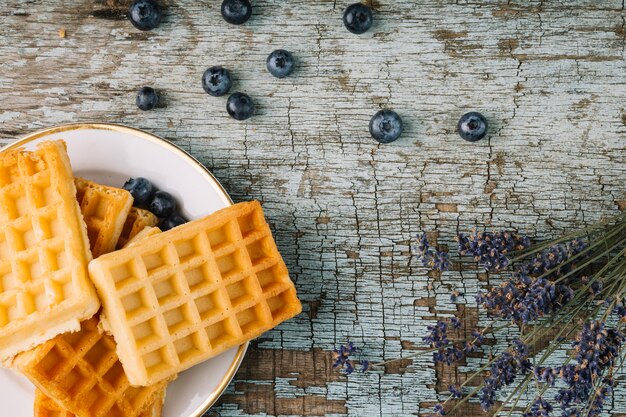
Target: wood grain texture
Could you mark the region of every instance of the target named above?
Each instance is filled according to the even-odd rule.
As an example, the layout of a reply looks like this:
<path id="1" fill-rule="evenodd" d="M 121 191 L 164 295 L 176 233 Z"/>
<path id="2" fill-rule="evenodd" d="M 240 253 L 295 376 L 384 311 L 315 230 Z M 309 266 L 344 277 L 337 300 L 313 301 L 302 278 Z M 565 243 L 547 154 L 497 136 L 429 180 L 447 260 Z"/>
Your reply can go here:
<path id="1" fill-rule="evenodd" d="M 306 312 L 256 341 L 231 387 L 208 416 L 243 417 L 278 416 L 425 416 L 451 381 L 461 381 L 481 358 L 472 358 L 466 366 L 443 370 L 424 357 L 378 372 L 343 377 L 332 371 L 328 351 L 350 337 L 374 361 L 408 354 L 420 348 L 425 326 L 460 309 L 449 301 L 449 291 L 459 288 L 469 301 L 489 277 L 454 270 L 428 281 L 425 270 L 409 255 L 409 240 L 420 229 L 434 231 L 439 244 L 452 245 L 454 232 L 478 226 L 521 229 L 540 240 L 626 209 L 626 53 L 625 9 L 623 0 L 527 1 L 422 2 L 373 0 L 375 26 L 361 37 L 346 32 L 340 20 L 343 9 L 352 1 L 312 0 L 255 0 L 252 21 L 240 27 L 227 25 L 219 15 L 219 1 L 169 0 L 163 24 L 154 32 L 138 32 L 123 18 L 128 1 L 5 0 L 0 15 L 0 136 L 3 144 L 34 130 L 59 123 L 97 121 L 122 123 L 161 135 L 195 155 L 215 173 L 236 200 L 261 199 L 305 307 Z M 211 98 L 201 90 L 200 76 L 207 67 L 218 64 L 228 67 L 236 79 L 235 89 L 252 95 L 258 113 L 245 123 L 232 121 L 225 112 L 225 98 Z M 382 107 L 395 108 L 407 125 L 401 141 L 379 147 L 368 135 L 368 119 Z M 485 113 L 491 126 L 489 138 L 475 144 L 464 143 L 455 133 L 457 118 L 470 109 Z M 280 81 L 265 71 L 265 57 L 276 47 L 291 50 L 299 60 L 296 74 Z M 145 84 L 161 89 L 168 107 L 145 113 L 135 109 L 135 92 Z M 626 390 L 622 387 L 610 408 L 612 415 L 626 415 Z M 485 318 L 468 308 L 461 311 L 467 318 L 465 332 Z M 469 404 L 460 415 L 479 416 L 477 405 Z"/>

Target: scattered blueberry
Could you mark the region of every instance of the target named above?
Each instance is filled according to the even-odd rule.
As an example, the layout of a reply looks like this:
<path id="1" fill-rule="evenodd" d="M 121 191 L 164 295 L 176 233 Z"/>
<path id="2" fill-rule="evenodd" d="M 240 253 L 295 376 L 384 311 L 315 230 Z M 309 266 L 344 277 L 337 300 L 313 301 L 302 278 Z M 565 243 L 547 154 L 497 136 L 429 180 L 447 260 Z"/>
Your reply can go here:
<path id="1" fill-rule="evenodd" d="M 151 87 L 144 87 L 139 90 L 136 99 L 136 104 L 138 108 L 145 111 L 154 109 L 158 103 L 159 98 L 155 90 Z"/>
<path id="2" fill-rule="evenodd" d="M 274 51 L 267 57 L 266 66 L 269 72 L 274 76 L 278 78 L 283 78 L 289 75 L 293 72 L 295 65 L 294 59 L 292 54 L 288 51 L 281 49 L 279 49 Z"/>
<path id="3" fill-rule="evenodd" d="M 227 103 L 227 111 L 230 116 L 237 120 L 243 120 L 247 119 L 253 115 L 254 111 L 254 104 L 251 98 L 247 94 L 236 92 L 229 96 Z"/>
<path id="4" fill-rule="evenodd" d="M 131 5 L 128 12 L 128 16 L 132 24 L 139 30 L 146 31 L 156 28 L 160 22 L 161 18 L 161 12 L 160 8 L 155 0 L 135 0 Z"/>
<path id="5" fill-rule="evenodd" d="M 154 189 L 153 185 L 148 179 L 141 177 L 131 178 L 124 183 L 123 189 L 129 191 L 134 199 L 134 205 L 142 205 L 147 203 L 152 196 Z"/>
<path id="6" fill-rule="evenodd" d="M 343 15 L 343 22 L 346 28 L 351 32 L 357 34 L 361 34 L 367 31 L 371 28 L 373 21 L 373 16 L 370 8 L 361 3 L 354 3 L 346 8 Z"/>
<path id="7" fill-rule="evenodd" d="M 154 193 L 154 194 L 149 204 L 149 210 L 159 218 L 166 218 L 173 214 L 176 208 L 176 202 L 172 195 L 164 191 L 158 191 Z"/>
<path id="8" fill-rule="evenodd" d="M 399 115 L 395 112 L 391 110 L 381 110 L 374 115 L 370 121 L 369 127 L 370 133 L 374 139 L 381 143 L 389 143 L 398 139 L 402 132 L 403 128 L 403 124 Z"/>
<path id="9" fill-rule="evenodd" d="M 176 213 L 162 220 L 159 224 L 159 228 L 163 231 L 164 231 L 168 230 L 185 223 L 187 222 L 187 220 L 179 214 Z"/>
<path id="10" fill-rule="evenodd" d="M 205 71 L 202 77 L 202 85 L 204 90 L 211 96 L 222 96 L 228 92 L 232 86 L 232 82 L 229 71 L 220 66 L 213 66 Z"/>
<path id="11" fill-rule="evenodd" d="M 460 119 L 457 126 L 457 130 L 460 136 L 466 141 L 475 142 L 481 139 L 486 135 L 488 128 L 488 123 L 485 117 L 481 114 L 477 112 L 470 112 L 463 115 Z"/>
<path id="12" fill-rule="evenodd" d="M 239 25 L 244 23 L 251 17 L 252 11 L 252 6 L 249 0 L 223 0 L 221 7 L 221 14 L 225 21 L 232 24 Z"/>

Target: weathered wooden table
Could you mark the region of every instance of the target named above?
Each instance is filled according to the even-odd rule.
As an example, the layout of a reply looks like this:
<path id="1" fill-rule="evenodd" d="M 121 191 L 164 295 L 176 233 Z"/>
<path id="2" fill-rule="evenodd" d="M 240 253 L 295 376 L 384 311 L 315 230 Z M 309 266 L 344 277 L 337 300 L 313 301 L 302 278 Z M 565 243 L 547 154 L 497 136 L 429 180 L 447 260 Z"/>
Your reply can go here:
<path id="1" fill-rule="evenodd" d="M 626 208 L 626 14 L 623 1 L 478 1 L 460 4 L 441 1 L 371 1 L 376 14 L 373 30 L 359 37 L 344 30 L 340 17 L 349 0 L 257 0 L 251 21 L 240 28 L 226 24 L 219 15 L 219 0 L 168 0 L 165 20 L 157 30 L 145 33 L 135 30 L 123 16 L 129 1 L 4 0 L 0 16 L 0 132 L 3 144 L 41 127 L 70 122 L 99 121 L 122 123 L 161 135 L 198 157 L 223 183 L 235 200 L 261 199 L 304 304 L 304 313 L 254 342 L 237 377 L 210 416 L 398 416 L 424 415 L 451 381 L 461 381 L 474 364 L 449 370 L 433 366 L 428 357 L 373 373 L 342 376 L 331 370 L 331 349 L 350 338 L 370 360 L 409 354 L 420 348 L 427 323 L 457 310 L 447 293 L 460 288 L 469 300 L 485 282 L 470 273 L 447 272 L 429 287 L 426 272 L 410 255 L 409 241 L 418 230 L 438 230 L 438 243 L 451 245 L 455 232 L 478 226 L 520 229 L 541 240 Z M 218 64 L 228 67 L 236 77 L 235 89 L 249 93 L 257 103 L 257 114 L 247 122 L 235 122 L 225 113 L 225 98 L 211 98 L 202 91 L 199 78 L 207 67 Z M 402 140 L 390 145 L 378 145 L 368 136 L 368 120 L 379 108 L 393 107 L 407 123 Z M 461 140 L 454 130 L 459 116 L 470 109 L 486 113 L 492 128 L 488 139 L 472 145 Z M 280 81 L 265 71 L 265 57 L 275 48 L 289 49 L 299 60 L 296 74 Z M 147 84 L 163 91 L 168 107 L 141 113 L 134 105 L 136 91 Z M 610 408 L 618 415 L 626 415 L 623 387 Z M 463 310 L 468 331 L 480 318 L 469 308 Z M 471 403 L 460 415 L 479 416 L 478 407 Z"/>

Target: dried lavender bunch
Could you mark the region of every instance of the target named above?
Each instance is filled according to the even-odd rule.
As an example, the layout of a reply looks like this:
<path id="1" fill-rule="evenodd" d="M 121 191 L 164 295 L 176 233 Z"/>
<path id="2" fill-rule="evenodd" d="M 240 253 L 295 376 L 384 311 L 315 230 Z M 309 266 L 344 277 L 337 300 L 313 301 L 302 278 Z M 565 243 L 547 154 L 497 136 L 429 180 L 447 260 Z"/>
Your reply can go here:
<path id="1" fill-rule="evenodd" d="M 478 294 L 479 308 L 489 317 L 496 319 L 490 326 L 474 330 L 466 340 L 456 340 L 447 333 L 462 326 L 461 320 L 455 316 L 428 326 L 424 339 L 427 349 L 401 358 L 406 359 L 424 354 L 432 354 L 433 362 L 451 365 L 465 359 L 469 353 L 487 349 L 483 342 L 486 334 L 497 335 L 499 330 L 512 328 L 521 335 L 499 355 L 488 354 L 488 360 L 475 372 L 470 374 L 461 385 L 450 385 L 448 398 L 433 408 L 436 415 L 452 414 L 465 402 L 475 398 L 486 412 L 498 416 L 508 407 L 507 417 L 520 410 L 518 404 L 531 387 L 537 386 L 537 396 L 520 412 L 523 417 L 552 417 L 558 412 L 565 417 L 599 417 L 616 381 L 614 374 L 620 371 L 626 356 L 624 345 L 626 338 L 622 329 L 626 320 L 626 213 L 615 218 L 561 238 L 531 247 L 528 238 L 518 233 L 508 232 L 473 232 L 469 235 L 458 234 L 460 256 L 470 256 L 489 272 L 508 272 L 503 283 Z M 412 248 L 424 266 L 439 271 L 449 269 L 450 263 L 447 254 L 431 248 L 425 234 L 421 233 Z M 568 349 L 572 353 L 566 361 L 558 363 L 548 361 L 558 349 Z M 342 368 L 353 352 L 351 346 L 334 352 L 340 359 L 337 366 Z M 371 370 L 399 359 L 367 364 Z M 554 387 L 557 395 L 551 399 L 546 394 L 548 387 Z M 500 398 L 503 388 L 509 386 L 507 399 Z M 534 346 L 536 341 L 547 341 L 547 345 Z"/>

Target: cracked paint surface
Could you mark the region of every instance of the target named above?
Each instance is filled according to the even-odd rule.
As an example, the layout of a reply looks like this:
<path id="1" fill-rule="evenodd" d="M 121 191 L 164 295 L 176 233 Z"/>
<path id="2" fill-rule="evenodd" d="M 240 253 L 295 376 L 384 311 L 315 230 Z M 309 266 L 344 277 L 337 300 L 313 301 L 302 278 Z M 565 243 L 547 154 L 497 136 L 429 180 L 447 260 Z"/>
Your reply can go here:
<path id="1" fill-rule="evenodd" d="M 472 271 L 454 271 L 429 276 L 409 254 L 410 238 L 423 229 L 439 244 L 452 247 L 455 233 L 476 227 L 519 229 L 541 240 L 626 209 L 626 39 L 624 2 L 579 0 L 566 2 L 522 1 L 447 2 L 367 1 L 376 10 L 373 30 L 359 37 L 344 30 L 340 14 L 351 1 L 258 0 L 250 23 L 239 27 L 225 24 L 219 15 L 219 2 L 163 1 L 167 13 L 157 31 L 137 32 L 124 18 L 128 0 L 7 2 L 0 12 L 0 136 L 2 144 L 39 128 L 65 122 L 98 121 L 122 123 L 158 134 L 188 151 L 213 171 L 236 201 L 260 199 L 304 304 L 304 313 L 255 341 L 232 385 L 208 416 L 241 417 L 282 416 L 424 416 L 451 382 L 463 382 L 480 361 L 479 355 L 454 368 L 435 367 L 426 356 L 375 372 L 346 378 L 332 371 L 329 351 L 348 338 L 357 344 L 368 359 L 379 360 L 410 354 L 422 348 L 421 338 L 428 324 L 455 313 L 464 317 L 463 333 L 486 321 L 474 308 L 451 304 L 448 293 L 459 289 L 468 301 L 494 278 Z M 258 113 L 245 123 L 232 121 L 225 112 L 225 98 L 211 98 L 203 92 L 200 81 L 203 71 L 214 64 L 228 67 L 235 78 L 235 89 L 252 95 Z M 394 108 L 405 121 L 405 131 L 400 141 L 381 147 L 368 136 L 369 118 L 382 107 Z M 472 109 L 486 114 L 492 129 L 488 138 L 473 145 L 462 141 L 455 132 L 459 116 Z M 277 47 L 293 51 L 299 65 L 292 76 L 278 81 L 265 71 L 265 57 Z M 163 92 L 167 108 L 140 113 L 133 102 L 137 89 L 150 84 Z M 619 387 L 610 414 L 626 415 L 625 387 Z M 476 404 L 468 404 L 460 415 L 481 416 Z M 65 38 L 58 37 L 60 27 L 67 29 Z"/>

